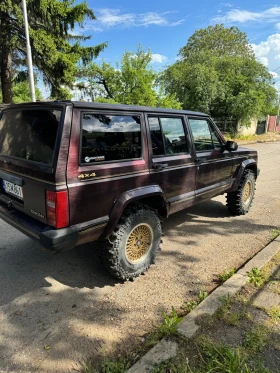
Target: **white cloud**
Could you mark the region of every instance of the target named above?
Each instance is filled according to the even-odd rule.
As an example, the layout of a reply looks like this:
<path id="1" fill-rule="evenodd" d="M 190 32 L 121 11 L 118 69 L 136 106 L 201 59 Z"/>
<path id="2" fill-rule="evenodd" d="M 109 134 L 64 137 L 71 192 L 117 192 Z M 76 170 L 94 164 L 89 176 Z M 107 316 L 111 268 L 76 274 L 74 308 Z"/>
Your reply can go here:
<path id="1" fill-rule="evenodd" d="M 280 68 L 280 33 L 276 33 L 268 37 L 266 41 L 263 41 L 258 44 L 252 44 L 253 49 L 258 60 L 268 67 L 274 78 L 276 82 L 276 86 L 280 89 L 280 80 L 279 76 Z"/>
<path id="2" fill-rule="evenodd" d="M 88 21 L 85 27 L 85 31 L 102 31 L 105 29 L 114 28 L 118 28 L 138 27 L 143 26 L 147 27 L 151 25 L 160 26 L 176 26 L 182 24 L 184 21 L 184 19 L 174 19 L 174 15 L 177 12 L 169 11 L 161 13 L 154 12 L 138 13 L 127 13 L 123 12 L 119 9 L 113 9 L 105 8 L 99 10 L 95 12 L 97 19 L 97 21 Z"/>
<path id="3" fill-rule="evenodd" d="M 256 57 L 258 58 L 264 56 L 268 54 L 270 50 L 270 45 L 266 42 L 261 42 L 260 44 L 256 45 L 257 44 L 252 44 L 253 49 Z"/>
<path id="4" fill-rule="evenodd" d="M 110 27 L 114 27 L 114 26 L 122 24 L 127 26 L 133 24 L 135 21 L 135 15 L 131 13 L 123 14 L 121 14 L 120 10 L 116 9 L 100 9 L 97 14 L 97 20 L 103 25 Z"/>
<path id="5" fill-rule="evenodd" d="M 219 16 L 215 17 L 212 21 L 222 23 L 242 23 L 251 21 L 256 22 L 277 22 L 280 18 L 280 7 L 276 6 L 271 8 L 270 8 L 260 12 L 253 12 L 245 10 L 235 9 L 233 9 L 229 11 L 223 16 Z"/>
<path id="6" fill-rule="evenodd" d="M 152 54 L 152 58 L 151 63 L 162 63 L 166 62 L 168 58 L 166 56 L 159 54 Z"/>
<path id="7" fill-rule="evenodd" d="M 261 63 L 267 67 L 268 67 L 268 58 L 266 57 L 261 56 L 263 57 L 258 57 L 258 59 Z"/>
<path id="8" fill-rule="evenodd" d="M 229 3 L 222 3 L 219 5 L 226 7 L 232 7 L 233 5 Z"/>

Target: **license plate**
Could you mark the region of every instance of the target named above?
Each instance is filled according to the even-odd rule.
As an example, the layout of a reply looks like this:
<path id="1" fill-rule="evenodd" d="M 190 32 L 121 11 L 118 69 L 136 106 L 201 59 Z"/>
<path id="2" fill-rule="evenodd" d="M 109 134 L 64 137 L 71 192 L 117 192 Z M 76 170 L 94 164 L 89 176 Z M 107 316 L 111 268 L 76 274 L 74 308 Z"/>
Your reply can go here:
<path id="1" fill-rule="evenodd" d="M 23 192 L 22 187 L 4 180 L 2 181 L 3 189 L 4 189 L 6 193 L 13 195 L 21 199 L 23 199 Z"/>

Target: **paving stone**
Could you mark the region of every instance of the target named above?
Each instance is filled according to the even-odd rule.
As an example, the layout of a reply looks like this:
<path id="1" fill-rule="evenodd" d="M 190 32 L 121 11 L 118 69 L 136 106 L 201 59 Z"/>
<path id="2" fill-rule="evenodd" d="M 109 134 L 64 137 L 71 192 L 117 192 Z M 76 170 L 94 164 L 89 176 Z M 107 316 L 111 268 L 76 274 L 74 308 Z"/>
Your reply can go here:
<path id="1" fill-rule="evenodd" d="M 268 310 L 275 306 L 280 306 L 280 296 L 277 294 L 275 294 L 270 291 L 266 290 L 263 290 L 259 292 L 253 301 L 253 306 L 260 308 L 266 309 Z"/>
<path id="2" fill-rule="evenodd" d="M 183 321 L 179 325 L 178 332 L 187 338 L 192 338 L 200 328 L 199 321 L 203 316 L 210 316 L 214 314 L 222 304 L 222 299 L 228 295 L 232 296 L 238 291 L 245 285 L 247 281 L 247 277 L 239 274 L 235 274 L 220 287 L 218 288 L 211 294 L 191 312 L 191 313 L 184 317 Z"/>
<path id="3" fill-rule="evenodd" d="M 150 372 L 155 364 L 158 364 L 171 358 L 177 355 L 178 343 L 164 339 L 155 346 L 145 355 L 133 366 L 129 369 L 128 373 L 146 373 Z"/>

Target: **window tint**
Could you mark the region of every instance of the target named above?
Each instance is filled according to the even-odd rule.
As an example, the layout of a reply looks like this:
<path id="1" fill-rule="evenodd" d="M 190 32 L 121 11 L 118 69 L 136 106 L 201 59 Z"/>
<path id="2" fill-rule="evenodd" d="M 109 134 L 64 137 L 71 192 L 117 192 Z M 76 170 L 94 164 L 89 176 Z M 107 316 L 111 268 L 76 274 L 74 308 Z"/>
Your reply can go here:
<path id="1" fill-rule="evenodd" d="M 151 135 L 152 145 L 153 155 L 164 155 L 164 151 L 163 138 L 159 122 L 159 119 L 155 117 L 150 117 L 149 120 L 150 133 Z"/>
<path id="2" fill-rule="evenodd" d="M 185 134 L 182 119 L 180 118 L 149 117 L 149 122 L 152 144 L 153 151 L 153 155 L 165 155 L 174 154 L 186 152 L 188 151 L 187 147 Z"/>
<path id="3" fill-rule="evenodd" d="M 161 123 L 165 141 L 165 153 L 168 154 L 186 152 L 187 150 L 185 134 L 183 126 L 182 119 L 180 118 L 160 118 Z"/>
<path id="4" fill-rule="evenodd" d="M 61 112 L 60 110 L 32 109 L 16 109 L 16 110 L 3 111 L 0 120 L 0 153 L 5 155 L 12 156 L 23 159 L 43 163 L 51 166 L 53 162 L 53 156 L 59 124 L 60 124 Z"/>
<path id="5" fill-rule="evenodd" d="M 84 113 L 82 119 L 82 138 L 81 163 L 90 163 L 104 161 L 115 161 L 129 159 L 140 158 L 142 153 L 141 148 L 141 141 L 140 120 L 140 116 L 112 115 L 95 114 L 89 113 Z"/>
<path id="6" fill-rule="evenodd" d="M 195 147 L 197 151 L 203 151 L 212 150 L 215 148 L 221 148 L 222 145 L 214 129 L 209 125 L 208 121 L 200 119 L 189 119 L 190 126 L 193 134 L 194 141 Z"/>

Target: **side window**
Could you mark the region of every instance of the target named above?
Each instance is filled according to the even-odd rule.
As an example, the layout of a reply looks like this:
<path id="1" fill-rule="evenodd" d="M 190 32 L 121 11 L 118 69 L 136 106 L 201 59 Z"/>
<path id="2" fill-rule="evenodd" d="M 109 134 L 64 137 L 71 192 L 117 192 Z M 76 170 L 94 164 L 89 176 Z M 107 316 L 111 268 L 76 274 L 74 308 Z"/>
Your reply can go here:
<path id="1" fill-rule="evenodd" d="M 111 115 L 87 113 L 83 113 L 82 118 L 82 134 L 80 162 L 84 164 L 101 162 L 104 161 L 115 161 L 140 158 L 142 154 L 141 141 L 140 118 L 139 116 L 120 115 Z"/>
<path id="2" fill-rule="evenodd" d="M 219 149 L 223 146 L 222 145 L 214 129 L 210 125 L 207 120 L 199 119 L 189 119 L 189 121 L 194 140 L 196 151 L 207 151 L 215 149 L 214 148 Z"/>
<path id="3" fill-rule="evenodd" d="M 149 123 L 151 138 L 152 143 L 153 155 L 167 155 L 187 152 L 188 151 L 183 123 L 182 118 L 160 117 L 149 117 Z"/>

